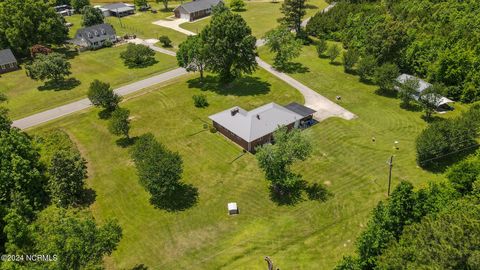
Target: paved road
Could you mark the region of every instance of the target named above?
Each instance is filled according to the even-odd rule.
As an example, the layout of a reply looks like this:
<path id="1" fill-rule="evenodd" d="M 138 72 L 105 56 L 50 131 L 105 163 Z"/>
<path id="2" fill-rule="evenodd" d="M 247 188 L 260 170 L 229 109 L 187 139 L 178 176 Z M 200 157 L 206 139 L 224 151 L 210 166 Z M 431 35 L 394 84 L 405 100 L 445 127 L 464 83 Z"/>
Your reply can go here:
<path id="1" fill-rule="evenodd" d="M 306 86 L 284 73 L 280 72 L 276 70 L 270 65 L 264 61 L 257 57 L 256 59 L 259 66 L 298 90 L 304 96 L 305 102 L 305 106 L 317 111 L 314 115 L 314 118 L 319 121 L 323 120 L 330 117 L 339 117 L 344 119 L 349 120 L 356 118 L 356 116 L 352 113 Z"/>
<path id="2" fill-rule="evenodd" d="M 25 129 L 71 114 L 88 108 L 93 106 L 87 98 L 81 100 L 58 107 L 42 112 L 14 121 L 12 125 L 21 129 Z M 143 89 L 187 74 L 186 70 L 182 68 L 178 68 L 173 70 L 121 87 L 114 90 L 118 95 L 124 96 L 139 91 Z"/>

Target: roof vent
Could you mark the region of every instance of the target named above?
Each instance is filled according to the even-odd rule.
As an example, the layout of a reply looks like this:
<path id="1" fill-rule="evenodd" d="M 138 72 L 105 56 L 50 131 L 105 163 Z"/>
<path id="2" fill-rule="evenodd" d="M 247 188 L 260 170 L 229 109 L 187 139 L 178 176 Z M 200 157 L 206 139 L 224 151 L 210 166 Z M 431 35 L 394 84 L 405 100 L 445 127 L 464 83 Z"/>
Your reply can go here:
<path id="1" fill-rule="evenodd" d="M 256 118 L 260 120 L 260 115 L 258 114 L 257 113 Z"/>
<path id="2" fill-rule="evenodd" d="M 236 108 L 232 110 L 231 111 L 231 116 L 235 116 L 239 111 L 239 110 L 240 109 Z"/>

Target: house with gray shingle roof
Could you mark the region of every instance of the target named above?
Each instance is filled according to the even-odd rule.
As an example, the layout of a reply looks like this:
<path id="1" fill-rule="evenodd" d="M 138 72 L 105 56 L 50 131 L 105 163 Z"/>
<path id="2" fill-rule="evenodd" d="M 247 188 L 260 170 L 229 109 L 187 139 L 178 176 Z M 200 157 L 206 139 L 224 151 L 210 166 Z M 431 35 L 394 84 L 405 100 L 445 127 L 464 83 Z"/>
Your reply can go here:
<path id="1" fill-rule="evenodd" d="M 176 18 L 180 18 L 185 19 L 189 21 L 193 21 L 200 18 L 205 17 L 210 15 L 212 11 L 212 8 L 220 4 L 224 4 L 222 0 L 194 0 L 194 1 L 182 4 L 174 9 L 174 13 Z"/>
<path id="2" fill-rule="evenodd" d="M 2 49 L 4 50 L 0 50 L 0 73 L 4 73 L 19 69 L 18 68 L 18 63 L 15 57 L 10 49 Z"/>
<path id="3" fill-rule="evenodd" d="M 249 152 L 255 152 L 255 148 L 259 146 L 272 141 L 274 131 L 280 127 L 285 126 L 289 129 L 301 127 L 303 121 L 310 119 L 315 111 L 296 103 L 288 105 L 284 107 L 272 102 L 250 111 L 248 111 L 236 106 L 208 117 L 212 120 L 214 128 L 226 137 L 233 141 Z M 289 110 L 288 106 L 292 108 L 297 111 Z"/>
<path id="4" fill-rule="evenodd" d="M 105 46 L 106 42 L 115 43 L 117 40 L 116 33 L 113 27 L 109 24 L 103 23 L 105 24 L 100 24 L 92 26 L 79 29 L 76 34 L 74 40 L 73 38 L 72 43 L 78 46 L 86 48 L 94 48 L 92 49 L 99 48 Z"/>
<path id="5" fill-rule="evenodd" d="M 100 8 L 100 9 L 105 17 L 112 16 L 118 17 L 122 17 L 134 14 L 135 13 L 135 9 L 134 5 L 130 4 L 122 3 L 113 3 L 111 4 L 105 5 Z"/>

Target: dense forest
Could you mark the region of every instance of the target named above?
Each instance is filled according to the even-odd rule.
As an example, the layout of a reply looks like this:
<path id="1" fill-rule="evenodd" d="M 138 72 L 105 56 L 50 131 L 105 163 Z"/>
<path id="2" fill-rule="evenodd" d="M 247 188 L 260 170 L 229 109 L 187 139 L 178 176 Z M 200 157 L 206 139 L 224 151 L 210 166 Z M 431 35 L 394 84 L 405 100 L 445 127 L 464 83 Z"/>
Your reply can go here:
<path id="1" fill-rule="evenodd" d="M 327 13 L 318 13 L 308 22 L 307 31 L 310 35 L 323 39 L 328 39 L 342 42 L 347 49 L 356 49 L 364 58 L 373 56 L 379 65 L 389 62 L 397 65 L 402 72 L 412 74 L 426 79 L 433 83 L 440 83 L 447 86 L 445 95 L 454 100 L 465 102 L 472 102 L 480 100 L 480 0 L 391 0 L 373 1 L 352 0 L 341 1 Z"/>

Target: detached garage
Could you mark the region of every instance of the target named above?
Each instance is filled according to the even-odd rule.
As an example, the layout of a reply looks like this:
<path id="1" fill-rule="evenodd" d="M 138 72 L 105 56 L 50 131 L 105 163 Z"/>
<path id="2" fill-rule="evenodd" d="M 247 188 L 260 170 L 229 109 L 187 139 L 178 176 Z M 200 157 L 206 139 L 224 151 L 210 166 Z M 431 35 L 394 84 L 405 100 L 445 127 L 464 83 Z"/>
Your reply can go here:
<path id="1" fill-rule="evenodd" d="M 175 8 L 174 11 L 175 17 L 178 18 L 184 19 L 188 21 L 193 21 L 197 19 L 205 17 L 210 15 L 212 11 L 212 8 L 219 4 L 223 4 L 223 0 L 194 0 L 194 1 L 183 4 Z"/>

